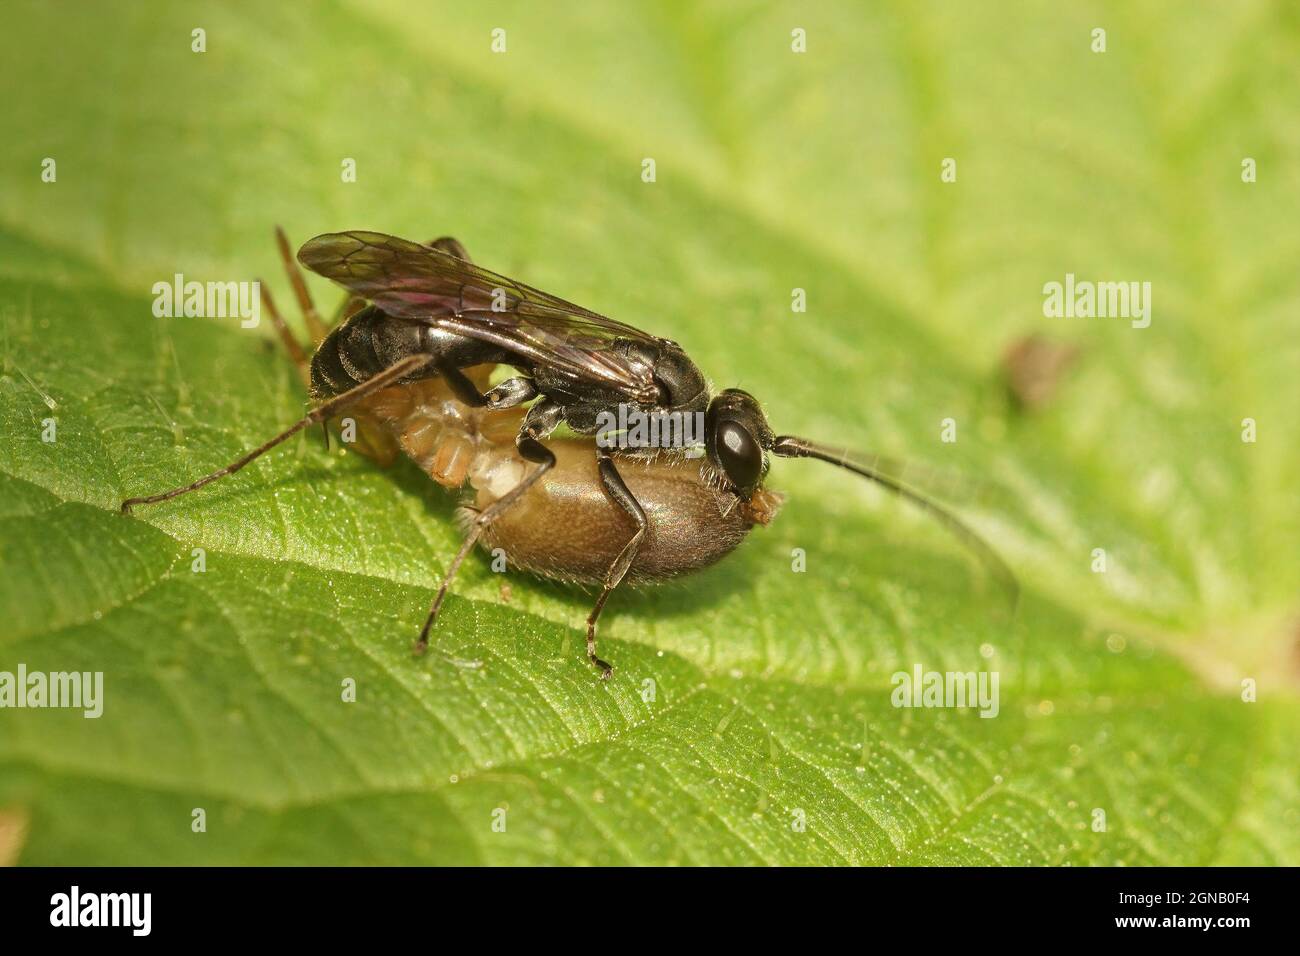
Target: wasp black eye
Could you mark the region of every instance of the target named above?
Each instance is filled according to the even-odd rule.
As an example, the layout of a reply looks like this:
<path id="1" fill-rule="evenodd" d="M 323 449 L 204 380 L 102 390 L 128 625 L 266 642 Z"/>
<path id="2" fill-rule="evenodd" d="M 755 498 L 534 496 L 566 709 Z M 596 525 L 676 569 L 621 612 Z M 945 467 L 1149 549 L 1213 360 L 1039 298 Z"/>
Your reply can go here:
<path id="1" fill-rule="evenodd" d="M 763 464 L 763 453 L 760 444 L 746 428 L 733 421 L 723 421 L 718 425 L 715 437 L 715 451 L 717 459 L 729 479 L 740 491 L 747 493 L 755 489 L 761 479 Z"/>

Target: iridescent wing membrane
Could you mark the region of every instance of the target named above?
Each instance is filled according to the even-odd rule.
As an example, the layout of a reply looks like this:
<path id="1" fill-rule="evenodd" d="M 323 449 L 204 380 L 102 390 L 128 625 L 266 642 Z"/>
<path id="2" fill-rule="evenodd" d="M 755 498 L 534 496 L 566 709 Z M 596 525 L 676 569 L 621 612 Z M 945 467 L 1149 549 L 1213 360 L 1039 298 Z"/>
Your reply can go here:
<path id="1" fill-rule="evenodd" d="M 306 242 L 298 252 L 298 260 L 309 269 L 336 282 L 391 315 L 422 321 L 495 345 L 578 380 L 602 385 L 637 401 L 650 402 L 658 393 L 650 368 L 633 362 L 612 348 L 616 339 L 655 341 L 649 334 L 425 245 L 380 233 L 361 231 L 322 234 Z"/>

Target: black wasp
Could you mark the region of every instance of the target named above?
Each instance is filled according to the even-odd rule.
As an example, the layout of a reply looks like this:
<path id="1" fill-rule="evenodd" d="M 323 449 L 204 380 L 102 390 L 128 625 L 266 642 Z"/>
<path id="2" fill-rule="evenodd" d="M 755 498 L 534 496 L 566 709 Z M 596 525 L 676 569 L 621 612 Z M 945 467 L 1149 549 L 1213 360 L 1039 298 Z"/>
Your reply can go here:
<path id="1" fill-rule="evenodd" d="M 596 622 L 611 592 L 624 580 L 652 582 L 704 567 L 734 549 L 753 525 L 770 522 L 780 498 L 762 489 L 771 456 L 819 458 L 879 483 L 929 511 L 975 551 L 1015 598 L 1015 579 L 992 548 L 951 513 L 908 486 L 878 460 L 773 432 L 757 400 L 737 388 L 712 395 L 704 375 L 677 342 L 646 333 L 473 264 L 460 243 L 447 237 L 423 244 L 373 232 L 351 231 L 319 235 L 300 247 L 299 263 L 344 287 L 353 297 L 341 321 L 329 332 L 321 325 L 280 233 L 281 250 L 317 343 L 309 367 L 268 297 L 267 303 L 318 404 L 306 418 L 224 468 L 178 489 L 124 501 L 121 510 L 174 498 L 232 473 L 302 429 L 357 408 L 389 432 L 442 483 L 456 486 L 472 474 L 513 474 L 507 488 L 490 478 L 477 483 L 477 505 L 465 508 L 466 539 L 444 576 L 416 645 L 422 652 L 454 576 L 475 542 L 504 546 L 518 566 L 543 576 L 597 585 L 602 590 L 587 621 L 587 656 L 606 678 L 613 669 L 596 655 Z M 702 454 L 685 445 L 626 447 L 590 439 L 553 439 L 551 434 L 563 423 L 579 436 L 592 436 L 616 409 L 628 416 L 699 416 L 704 425 Z M 468 410 L 471 425 L 444 431 L 417 456 L 410 439 L 439 414 L 408 396 L 434 382 Z M 512 444 L 489 440 L 483 422 L 514 409 L 519 418 Z M 504 364 L 517 373 L 489 388 L 485 371 Z M 470 450 L 459 467 L 446 461 L 463 445 Z"/>

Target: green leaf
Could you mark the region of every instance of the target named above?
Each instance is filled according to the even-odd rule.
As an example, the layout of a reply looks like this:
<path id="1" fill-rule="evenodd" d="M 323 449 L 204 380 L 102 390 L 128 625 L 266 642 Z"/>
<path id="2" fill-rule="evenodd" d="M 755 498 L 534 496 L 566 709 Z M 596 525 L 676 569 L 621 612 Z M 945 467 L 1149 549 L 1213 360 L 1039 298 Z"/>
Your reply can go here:
<path id="1" fill-rule="evenodd" d="M 3 105 L 10 148 L 0 192 L 0 672 L 102 671 L 105 712 L 0 708 L 0 817 L 28 821 L 14 854 L 21 863 L 1300 864 L 1297 439 L 1300 259 L 1295 15 L 1279 4 L 1145 5 L 1096 13 L 1014 4 L 996 18 L 974 4 L 796 7 L 629 4 L 562 14 L 535 4 L 438 6 L 394 0 L 366 5 L 88 5 L 75 14 L 35 2 L 8 13 L 0 55 L 24 88 Z M 769 483 L 789 496 L 780 517 L 717 567 L 664 588 L 615 594 L 601 624 L 608 683 L 585 662 L 582 626 L 591 596 L 511 574 L 509 596 L 479 555 L 461 571 L 430 655 L 413 659 L 409 647 L 454 547 L 453 499 L 406 462 L 386 471 L 305 435 L 210 489 L 123 517 L 120 499 L 168 488 L 219 467 L 302 415 L 306 396 L 268 330 L 221 319 L 153 318 L 153 282 L 267 278 L 282 306 L 291 301 L 270 240 L 276 222 L 296 241 L 337 228 L 373 228 L 421 239 L 453 233 L 486 265 L 680 342 L 720 386 L 738 384 L 764 399 L 775 427 L 977 478 L 961 512 L 1016 566 L 1025 594 L 1014 624 L 943 529 L 879 491 L 815 463 L 777 461 Z M 1066 275 L 1153 283 L 1153 324 L 1042 317 L 1042 286 Z M 1080 359 L 1041 412 L 1020 414 L 1005 399 L 998 358 L 1029 333 L 1080 346 Z M 892 706 L 893 675 L 915 669 L 999 674 L 999 713 Z M 939 181 L 942 158 L 958 159 L 957 183 Z M 790 52 L 792 28 L 807 29 L 808 53 Z M 1098 22 L 1108 28 L 1108 52 L 1089 49 Z M 791 314 L 792 289 L 807 290 L 808 313 Z M 1242 158 L 1258 161 L 1258 182 L 1241 182 Z M 207 53 L 190 52 L 193 28 L 206 29 Z M 507 29 L 507 53 L 490 52 L 495 27 Z M 958 422 L 957 442 L 939 440 L 944 418 Z M 338 291 L 312 284 L 327 311 Z"/>

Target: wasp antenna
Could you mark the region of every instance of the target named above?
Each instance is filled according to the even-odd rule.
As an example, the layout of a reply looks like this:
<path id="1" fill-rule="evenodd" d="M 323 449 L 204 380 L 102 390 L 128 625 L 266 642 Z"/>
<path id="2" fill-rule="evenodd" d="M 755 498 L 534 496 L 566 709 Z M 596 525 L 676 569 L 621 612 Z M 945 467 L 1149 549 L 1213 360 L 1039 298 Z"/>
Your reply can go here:
<path id="1" fill-rule="evenodd" d="M 824 446 L 806 439 L 794 436 L 779 436 L 774 440 L 772 451 L 778 456 L 790 458 L 811 458 L 827 462 L 850 471 L 879 484 L 912 503 L 933 516 L 981 560 L 1005 591 L 1009 602 L 1011 616 L 1015 615 L 1019 601 L 1019 584 L 1013 572 L 997 552 L 976 532 L 936 501 L 876 468 L 849 450 Z"/>

